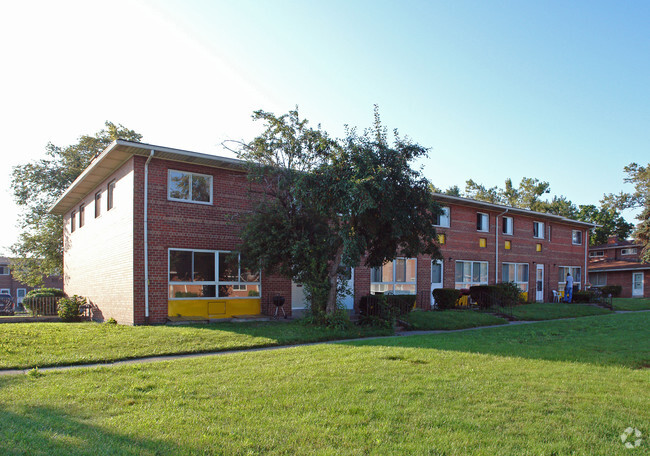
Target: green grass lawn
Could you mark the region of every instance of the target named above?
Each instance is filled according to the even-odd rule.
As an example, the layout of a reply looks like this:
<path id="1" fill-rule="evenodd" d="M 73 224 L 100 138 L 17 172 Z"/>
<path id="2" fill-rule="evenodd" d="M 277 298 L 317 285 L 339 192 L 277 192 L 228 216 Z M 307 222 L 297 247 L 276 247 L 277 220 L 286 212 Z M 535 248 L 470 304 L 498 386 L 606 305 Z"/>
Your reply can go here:
<path id="1" fill-rule="evenodd" d="M 458 333 L 403 337 L 291 348 L 272 352 L 231 353 L 225 355 L 141 365 L 105 367 L 0 378 L 0 454 L 69 455 L 143 455 L 166 454 L 283 455 L 633 455 L 648 454 L 650 430 L 650 369 L 633 368 L 650 364 L 649 314 L 626 314 L 494 328 Z M 637 450 L 626 450 L 618 436 L 629 426 L 639 428 L 645 439 Z"/>
<path id="2" fill-rule="evenodd" d="M 348 330 L 339 330 L 303 325 L 298 321 L 283 322 L 222 323 L 207 325 L 183 326 L 129 326 L 89 323 L 20 323 L 0 325 L 0 369 L 36 367 L 103 362 L 158 355 L 206 352 L 292 344 L 380 335 L 391 335 L 392 330 L 362 327 L 354 327 Z"/>
<path id="3" fill-rule="evenodd" d="M 411 329 L 416 330 L 449 330 L 504 324 L 508 322 L 506 320 L 492 315 L 469 310 L 445 310 L 428 312 L 420 311 L 414 311 L 401 318 L 411 325 Z"/>
<path id="4" fill-rule="evenodd" d="M 510 315 L 517 320 L 531 321 L 556 319 L 608 314 L 612 312 L 607 309 L 591 305 L 567 303 L 531 303 L 502 309 L 503 313 Z"/>
<path id="5" fill-rule="evenodd" d="M 646 310 L 650 310 L 650 299 L 636 298 L 613 298 L 613 306 L 615 310 L 624 310 L 631 311 Z"/>

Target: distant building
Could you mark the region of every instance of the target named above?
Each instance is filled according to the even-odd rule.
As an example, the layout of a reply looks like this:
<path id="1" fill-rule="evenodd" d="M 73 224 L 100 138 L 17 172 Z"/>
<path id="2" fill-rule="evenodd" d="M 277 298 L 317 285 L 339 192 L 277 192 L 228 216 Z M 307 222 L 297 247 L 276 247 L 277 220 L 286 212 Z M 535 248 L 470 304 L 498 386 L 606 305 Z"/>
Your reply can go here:
<path id="1" fill-rule="evenodd" d="M 645 279 L 650 277 L 650 264 L 640 262 L 640 254 L 643 246 L 628 240 L 620 241 L 614 236 L 609 238 L 607 244 L 598 245 L 589 248 L 589 281 L 592 286 L 618 285 L 622 287 L 621 297 L 641 297 L 650 298 L 650 286 L 645 284 Z"/>
<path id="2" fill-rule="evenodd" d="M 124 324 L 165 323 L 168 319 L 185 318 L 217 319 L 241 315 L 271 314 L 276 310 L 271 299 L 278 294 L 285 297 L 284 309 L 289 314 L 305 307 L 303 288 L 287 279 L 242 268 L 235 250 L 240 241 L 238 216 L 251 210 L 250 184 L 242 161 L 234 159 L 140 143 L 117 140 L 92 161 L 52 207 L 51 212 L 64 217 L 64 289 L 66 293 L 87 296 L 96 307 L 99 318 L 113 318 Z M 568 219 L 564 217 L 440 194 L 434 195 L 445 211 L 436 222 L 443 260 L 433 260 L 425 254 L 415 258 L 398 258 L 379 268 L 356 267 L 348 272 L 348 285 L 354 294 L 342 303 L 348 309 L 357 309 L 362 296 L 377 293 L 413 294 L 417 296 L 417 306 L 427 310 L 432 304 L 431 290 L 437 288 L 467 288 L 473 285 L 515 282 L 531 301 L 551 301 L 554 290 L 562 291 L 567 272 L 571 272 L 577 286 L 584 287 L 586 280 L 588 236 L 593 224 Z"/>
<path id="3" fill-rule="evenodd" d="M 10 258 L 0 256 L 0 294 L 9 293 L 17 304 L 21 304 L 27 292 L 33 289 L 14 278 L 11 269 L 10 262 Z M 43 287 L 49 287 L 63 289 L 63 281 L 61 276 L 49 276 L 44 279 Z"/>

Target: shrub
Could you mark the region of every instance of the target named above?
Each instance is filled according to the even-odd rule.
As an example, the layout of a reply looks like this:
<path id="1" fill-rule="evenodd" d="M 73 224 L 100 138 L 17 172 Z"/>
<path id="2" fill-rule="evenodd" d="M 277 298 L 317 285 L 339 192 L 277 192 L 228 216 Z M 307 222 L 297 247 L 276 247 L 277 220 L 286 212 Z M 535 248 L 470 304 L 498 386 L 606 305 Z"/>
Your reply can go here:
<path id="1" fill-rule="evenodd" d="M 594 298 L 594 293 L 589 291 L 575 291 L 573 294 L 572 298 L 572 302 L 579 303 L 586 303 L 593 302 Z"/>
<path id="2" fill-rule="evenodd" d="M 58 314 L 62 321 L 67 322 L 78 321 L 80 318 L 80 306 L 88 304 L 86 298 L 76 295 L 72 297 L 59 299 L 58 304 Z"/>
<path id="3" fill-rule="evenodd" d="M 516 305 L 523 302 L 521 290 L 518 285 L 513 282 L 502 282 L 495 285 L 497 291 L 497 295 L 496 297 L 499 302 L 500 306 L 508 307 Z"/>
<path id="4" fill-rule="evenodd" d="M 401 300 L 401 299 L 389 301 L 389 296 L 393 298 L 396 296 L 382 295 L 368 295 L 362 297 L 359 305 L 360 315 L 359 323 L 365 325 L 392 328 L 400 311 L 399 304 L 406 302 L 410 302 L 412 307 L 413 301 Z M 409 308 L 406 313 L 408 313 Z"/>
<path id="5" fill-rule="evenodd" d="M 34 289 L 29 291 L 25 296 L 26 298 L 33 297 L 65 297 L 63 290 L 56 288 L 40 288 Z"/>
<path id="6" fill-rule="evenodd" d="M 619 297 L 622 291 L 622 286 L 620 285 L 608 285 L 600 287 L 601 292 L 606 296 L 606 295 L 610 295 L 613 297 Z"/>
<path id="7" fill-rule="evenodd" d="M 117 325 L 117 321 L 112 317 L 110 318 L 104 322 L 104 324 L 109 325 Z"/>
<path id="8" fill-rule="evenodd" d="M 470 287 L 470 298 L 482 309 L 486 309 L 491 307 L 500 305 L 501 301 L 501 289 L 496 285 L 478 285 Z"/>
<path id="9" fill-rule="evenodd" d="M 456 303 L 459 298 L 461 293 L 460 290 L 452 289 L 441 288 L 439 289 L 434 289 L 432 293 L 434 299 L 436 304 L 436 308 L 439 310 L 451 309 L 455 307 Z"/>

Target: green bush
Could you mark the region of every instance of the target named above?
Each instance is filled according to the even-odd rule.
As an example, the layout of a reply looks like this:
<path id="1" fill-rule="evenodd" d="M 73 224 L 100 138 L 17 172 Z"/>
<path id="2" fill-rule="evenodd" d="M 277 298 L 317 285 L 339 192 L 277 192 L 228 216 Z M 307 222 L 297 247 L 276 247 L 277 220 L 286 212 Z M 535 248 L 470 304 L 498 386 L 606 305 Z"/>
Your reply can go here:
<path id="1" fill-rule="evenodd" d="M 439 310 L 451 309 L 455 307 L 456 303 L 460 296 L 460 290 L 452 289 L 441 288 L 439 289 L 434 289 L 432 293 L 434 299 L 436 304 L 436 308 Z"/>
<path id="2" fill-rule="evenodd" d="M 80 317 L 80 306 L 87 304 L 87 299 L 77 295 L 67 298 L 63 298 L 59 299 L 58 304 L 58 314 L 62 321 L 67 322 L 79 321 Z"/>
<path id="3" fill-rule="evenodd" d="M 480 309 L 486 309 L 491 307 L 500 305 L 502 290 L 496 285 L 479 285 L 475 286 L 470 286 L 470 298 L 478 305 Z"/>
<path id="4" fill-rule="evenodd" d="M 368 295 L 361 298 L 359 307 L 360 313 L 360 318 L 359 323 L 363 325 L 391 328 L 393 327 L 400 312 L 399 303 L 406 301 L 392 300 L 393 305 L 388 301 L 389 295 Z"/>
<path id="5" fill-rule="evenodd" d="M 65 297 L 64 291 L 57 288 L 39 288 L 31 290 L 26 294 L 25 298 L 34 297 Z"/>
<path id="6" fill-rule="evenodd" d="M 502 282 L 495 285 L 497 291 L 497 295 L 496 297 L 499 302 L 499 306 L 508 307 L 523 303 L 523 298 L 521 292 L 521 290 L 517 284 L 513 282 Z"/>
<path id="7" fill-rule="evenodd" d="M 586 303 L 593 302 L 594 300 L 594 293 L 589 291 L 575 291 L 572 296 L 572 302 L 577 303 Z"/>
<path id="8" fill-rule="evenodd" d="M 613 297 L 619 297 L 622 291 L 622 286 L 620 285 L 608 285 L 600 287 L 600 289 L 604 296 L 610 295 Z"/>

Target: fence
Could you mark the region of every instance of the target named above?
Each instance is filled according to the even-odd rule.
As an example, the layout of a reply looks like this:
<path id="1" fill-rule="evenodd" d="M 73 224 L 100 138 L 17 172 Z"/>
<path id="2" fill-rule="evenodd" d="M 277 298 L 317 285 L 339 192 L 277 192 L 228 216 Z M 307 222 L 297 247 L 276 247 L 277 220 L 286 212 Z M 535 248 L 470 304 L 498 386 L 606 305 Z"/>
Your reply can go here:
<path id="1" fill-rule="evenodd" d="M 34 316 L 52 316 L 58 314 L 57 309 L 57 303 L 60 297 L 29 297 L 24 299 L 22 303 L 26 310 Z"/>

